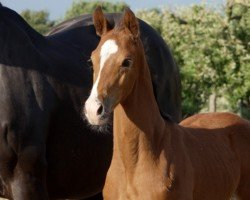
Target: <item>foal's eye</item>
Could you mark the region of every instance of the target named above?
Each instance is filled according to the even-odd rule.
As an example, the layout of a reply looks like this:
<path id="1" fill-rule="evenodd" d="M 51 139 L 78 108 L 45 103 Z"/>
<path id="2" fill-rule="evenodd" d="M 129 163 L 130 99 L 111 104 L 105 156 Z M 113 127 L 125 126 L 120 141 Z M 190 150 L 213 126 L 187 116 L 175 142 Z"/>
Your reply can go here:
<path id="1" fill-rule="evenodd" d="M 124 61 L 122 63 L 122 67 L 127 68 L 131 66 L 132 64 L 132 59 L 126 58 L 128 59 L 124 59 Z"/>
<path id="2" fill-rule="evenodd" d="M 93 65 L 92 60 L 90 59 L 88 60 L 87 61 L 87 65 L 90 67 L 94 66 Z"/>

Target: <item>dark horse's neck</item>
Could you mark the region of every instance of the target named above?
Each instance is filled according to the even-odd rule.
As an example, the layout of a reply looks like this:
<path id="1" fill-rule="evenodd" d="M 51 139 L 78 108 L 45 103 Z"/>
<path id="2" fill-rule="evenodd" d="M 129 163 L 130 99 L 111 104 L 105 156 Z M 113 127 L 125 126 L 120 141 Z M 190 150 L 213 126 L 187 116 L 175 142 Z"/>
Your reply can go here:
<path id="1" fill-rule="evenodd" d="M 114 111 L 114 151 L 118 152 L 123 163 L 125 168 L 131 170 L 131 174 L 136 167 L 142 157 L 149 156 L 147 160 L 154 159 L 158 159 L 163 147 L 163 142 L 168 135 L 165 131 L 166 127 L 165 121 L 161 116 L 160 112 L 153 93 L 153 89 L 149 71 L 143 52 L 142 53 L 141 66 L 139 66 L 141 71 L 136 81 L 131 93 L 126 99 L 126 100 L 117 106 Z M 148 155 L 142 155 L 146 153 Z"/>

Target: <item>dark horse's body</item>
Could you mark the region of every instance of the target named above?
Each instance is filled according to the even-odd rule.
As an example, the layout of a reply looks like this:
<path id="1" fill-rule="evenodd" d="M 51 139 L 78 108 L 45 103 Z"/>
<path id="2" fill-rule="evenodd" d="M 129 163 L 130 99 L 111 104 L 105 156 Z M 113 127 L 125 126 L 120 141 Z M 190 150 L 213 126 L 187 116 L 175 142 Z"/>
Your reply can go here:
<path id="1" fill-rule="evenodd" d="M 50 32 L 50 36 L 42 36 L 28 26 L 18 14 L 0 5 L 0 181 L 0 196 L 21 200 L 31 200 L 53 198 L 84 198 L 100 192 L 103 186 L 106 173 L 110 163 L 112 148 L 112 134 L 101 134 L 90 130 L 82 119 L 81 112 L 82 104 L 89 94 L 92 83 L 92 70 L 86 65 L 90 55 L 100 39 L 96 36 L 90 14 L 63 23 Z M 180 84 L 178 70 L 169 50 L 159 35 L 145 23 L 140 21 L 142 36 L 148 57 L 149 65 L 158 68 L 151 68 L 156 97 L 163 115 L 169 115 L 177 122 L 180 118 Z M 109 18 L 111 22 L 117 19 L 120 15 L 110 13 Z"/>

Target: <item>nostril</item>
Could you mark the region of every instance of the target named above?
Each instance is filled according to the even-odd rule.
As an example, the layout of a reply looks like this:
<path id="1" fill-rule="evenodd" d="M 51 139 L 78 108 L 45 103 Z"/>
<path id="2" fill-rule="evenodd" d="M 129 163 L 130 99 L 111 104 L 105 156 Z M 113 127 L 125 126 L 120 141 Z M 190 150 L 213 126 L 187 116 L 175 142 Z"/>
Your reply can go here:
<path id="1" fill-rule="evenodd" d="M 103 111 L 103 106 L 101 104 L 97 111 L 97 115 L 101 115 Z"/>

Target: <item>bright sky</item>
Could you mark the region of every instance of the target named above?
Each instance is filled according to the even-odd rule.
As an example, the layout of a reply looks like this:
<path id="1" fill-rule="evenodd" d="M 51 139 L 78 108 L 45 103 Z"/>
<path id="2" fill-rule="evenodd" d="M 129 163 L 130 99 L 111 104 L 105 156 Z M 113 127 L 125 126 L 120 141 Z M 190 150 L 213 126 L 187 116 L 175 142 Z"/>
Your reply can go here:
<path id="1" fill-rule="evenodd" d="M 0 1 L 4 5 L 18 12 L 20 12 L 25 9 L 39 10 L 44 9 L 48 11 L 49 11 L 51 20 L 52 19 L 56 19 L 64 16 L 64 14 L 68 8 L 69 8 L 72 3 L 73 0 L 0 0 Z M 200 3 L 202 2 L 206 2 L 210 5 L 217 7 L 217 5 L 223 4 L 225 0 L 125 0 L 122 2 L 125 2 L 135 11 L 139 9 L 146 8 L 167 6 L 173 8 L 176 6 L 183 6 Z M 113 2 L 117 2 L 120 0 L 113 0 Z"/>

